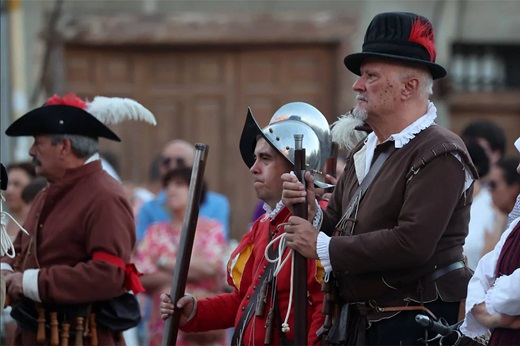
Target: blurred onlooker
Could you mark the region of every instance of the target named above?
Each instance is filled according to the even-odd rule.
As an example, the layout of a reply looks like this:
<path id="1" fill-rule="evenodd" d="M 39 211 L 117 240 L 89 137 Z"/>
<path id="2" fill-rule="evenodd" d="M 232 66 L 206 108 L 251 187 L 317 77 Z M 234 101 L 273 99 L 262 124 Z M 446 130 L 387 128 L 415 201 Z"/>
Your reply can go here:
<path id="1" fill-rule="evenodd" d="M 517 200 L 513 209 L 508 216 L 507 227 L 509 227 L 512 221 L 519 217 L 520 217 L 520 193 L 517 197 Z M 518 138 L 515 142 L 514 144 L 515 146 L 518 150 L 520 153 L 520 138 Z"/>
<path id="2" fill-rule="evenodd" d="M 462 131 L 461 136 L 466 143 L 473 140 L 477 141 L 477 143 L 481 145 L 489 159 L 490 167 L 494 166 L 504 155 L 506 150 L 506 138 L 504 130 L 499 125 L 492 121 L 486 120 L 477 120 L 468 124 Z M 481 181 L 486 184 L 488 180 L 488 174 L 480 177 Z"/>
<path id="3" fill-rule="evenodd" d="M 47 179 L 43 177 L 35 177 L 23 190 L 21 196 L 22 199 L 26 205 L 27 208 L 29 208 L 36 195 L 48 185 Z"/>
<path id="4" fill-rule="evenodd" d="M 167 205 L 172 215 L 171 221 L 159 222 L 153 224 L 148 228 L 144 237 L 138 246 L 136 257 L 136 264 L 143 273 L 141 281 L 152 301 L 151 310 L 148 319 L 148 345 L 161 345 L 164 329 L 164 323 L 160 315 L 160 294 L 165 291 L 169 291 L 171 287 L 186 206 L 188 201 L 189 185 L 191 177 L 191 167 L 184 167 L 175 169 L 166 174 L 163 180 L 167 198 Z M 188 274 L 187 291 L 191 292 L 198 299 L 222 293 L 224 285 L 223 279 L 224 273 L 223 255 L 226 243 L 223 234 L 221 223 L 201 216 L 198 220 L 190 266 Z M 226 345 L 226 331 L 214 331 L 206 333 L 185 334 L 180 331 L 177 345 Z M 203 186 L 202 201 L 206 192 Z"/>
<path id="5" fill-rule="evenodd" d="M 464 253 L 468 261 L 468 265 L 471 269 L 475 269 L 481 257 L 493 249 L 500 237 L 504 228 L 504 219 L 503 215 L 493 204 L 490 192 L 483 187 L 481 180 L 474 180 L 474 187 L 473 202 L 471 206 L 470 213 L 469 231 L 464 243 Z M 469 154 L 478 172 L 479 176 L 486 176 L 490 170 L 489 159 L 481 145 L 476 140 L 465 142 Z"/>
<path id="6" fill-rule="evenodd" d="M 140 209 L 143 204 L 152 200 L 156 197 L 154 194 L 144 187 L 134 183 L 125 181 L 123 182 L 123 186 L 126 192 L 134 213 L 135 218 L 136 217 Z"/>
<path id="7" fill-rule="evenodd" d="M 145 188 L 153 194 L 156 195 L 160 192 L 162 188 L 161 173 L 161 167 L 163 160 L 163 156 L 159 153 L 152 161 L 149 167 L 148 177 L 149 179 L 147 183 L 145 184 Z"/>
<path id="8" fill-rule="evenodd" d="M 30 207 L 31 203 L 38 192 L 42 190 L 47 184 L 47 180 L 43 177 L 36 177 L 35 168 L 34 163 L 26 162 L 13 163 L 7 167 L 8 177 L 8 184 L 6 192 L 6 202 L 10 213 L 20 225 L 24 223 L 27 214 Z M 2 333 L 5 340 L 5 345 L 14 345 L 14 335 L 16 328 L 16 322 L 10 316 L 11 306 L 3 310 L 1 315 Z M 7 218 L 7 232 L 13 241 L 20 229 L 13 221 Z"/>
<path id="9" fill-rule="evenodd" d="M 493 202 L 498 209 L 507 216 L 512 210 L 515 204 L 517 197 L 520 192 L 520 176 L 516 170 L 520 162 L 520 159 L 516 157 L 504 157 L 493 166 L 489 174 L 489 181 L 488 185 L 490 190 Z"/>
<path id="10" fill-rule="evenodd" d="M 153 223 L 160 222 L 167 222 L 172 220 L 172 214 L 168 204 L 166 191 L 163 187 L 156 196 L 151 200 L 142 204 L 137 214 L 136 221 L 136 233 L 138 242 L 142 241 L 145 237 L 147 230 Z M 192 167 L 195 159 L 195 146 L 187 141 L 179 139 L 175 139 L 167 143 L 162 150 L 157 167 L 162 181 L 168 172 L 177 168 L 188 167 Z M 200 205 L 199 214 L 200 216 L 220 221 L 223 227 L 219 229 L 222 231 L 225 240 L 229 240 L 229 228 L 230 206 L 228 199 L 223 195 L 211 191 L 207 191 L 205 199 Z M 141 344 L 145 344 L 147 339 L 147 326 L 151 305 L 148 299 L 141 299 L 142 309 L 142 320 L 138 328 L 139 337 Z M 152 163 L 152 169 L 156 167 Z"/>
<path id="11" fill-rule="evenodd" d="M 12 163 L 7 166 L 8 182 L 7 190 L 5 192 L 6 205 L 10 214 L 20 225 L 24 223 L 26 217 L 27 211 L 26 205 L 22 198 L 22 191 L 36 176 L 35 166 L 32 162 L 28 161 L 26 162 L 20 162 Z M 7 233 L 13 241 L 19 230 L 19 226 L 8 218 L 6 227 Z"/>
<path id="12" fill-rule="evenodd" d="M 163 178 L 169 171 L 179 167 L 192 167 L 194 161 L 195 151 L 195 146 L 185 140 L 176 139 L 166 144 L 162 152 L 162 157 L 159 172 Z M 143 204 L 138 213 L 136 230 L 137 234 L 137 240 L 140 241 L 144 237 L 146 230 L 152 223 L 160 221 L 169 221 L 171 218 L 171 214 L 167 205 L 165 190 L 163 188 L 154 199 Z M 209 218 L 219 220 L 223 226 L 225 238 L 229 240 L 229 229 L 230 205 L 226 196 L 208 190 L 205 202 L 201 204 L 199 211 L 200 215 Z"/>
<path id="13" fill-rule="evenodd" d="M 473 201 L 470 211 L 470 218 L 468 235 L 465 241 L 464 252 L 467 257 L 469 267 L 475 269 L 478 262 L 483 255 L 493 249 L 500 236 L 505 229 L 505 215 L 494 205 L 488 185 L 491 167 L 503 157 L 506 149 L 506 139 L 504 130 L 494 122 L 487 120 L 477 120 L 469 123 L 462 131 L 461 136 L 467 147 L 470 155 L 476 166 L 479 171 L 479 179 L 474 182 L 474 190 Z"/>

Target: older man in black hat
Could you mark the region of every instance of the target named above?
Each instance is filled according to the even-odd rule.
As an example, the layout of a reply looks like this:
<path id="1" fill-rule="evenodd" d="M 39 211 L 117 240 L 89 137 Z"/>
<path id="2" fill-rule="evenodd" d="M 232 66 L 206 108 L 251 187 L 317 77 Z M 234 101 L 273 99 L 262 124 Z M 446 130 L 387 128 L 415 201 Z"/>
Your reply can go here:
<path id="1" fill-rule="evenodd" d="M 119 331 L 101 321 L 101 312 L 108 302 L 130 289 L 137 293 L 142 290 L 135 267 L 128 264 L 135 241 L 135 230 L 132 209 L 120 184 L 106 173 L 102 168 L 98 153 L 98 139 L 102 137 L 119 142 L 118 136 L 86 110 L 86 103 L 74 96 L 60 97 L 54 96 L 45 105 L 26 114 L 14 122 L 6 131 L 8 136 L 34 136 L 34 142 L 29 152 L 37 166 L 36 171 L 51 183 L 35 199 L 24 226 L 30 236 L 20 232 L 14 243 L 17 254 L 15 258 L 3 257 L 1 261 L 2 277 L 5 281 L 13 309 L 12 316 L 17 320 L 19 327 L 16 337 L 16 345 L 56 344 L 59 336 L 69 335 L 75 337 L 77 343 L 88 342 L 103 345 L 125 344 Z"/>
<path id="2" fill-rule="evenodd" d="M 290 220 L 291 226 L 286 226 L 288 246 L 311 258 L 320 259 L 338 289 L 337 303 L 341 306 L 327 337 L 331 344 L 365 345 L 391 345 L 418 344 L 435 335 L 414 322 L 416 314 L 426 314 L 434 320 L 443 316 L 450 324 L 458 321 L 459 303 L 466 297 L 466 286 L 472 274 L 463 261 L 462 247 L 467 233 L 472 193 L 472 181 L 478 176 L 459 136 L 435 124 L 437 110 L 429 98 L 434 80 L 446 76 L 446 70 L 435 62 L 436 52 L 432 25 L 425 17 L 411 13 L 379 13 L 367 28 L 362 53 L 348 55 L 344 61 L 347 68 L 359 76 L 353 86 L 358 104 L 353 111 L 354 115 L 366 121 L 374 131 L 348 155 L 344 171 L 337 184 L 318 231 L 308 221 L 293 216 Z M 284 174 L 283 202 L 288 206 L 309 201 L 309 219 L 316 215 L 313 186 L 308 178 L 307 191 L 292 175 Z"/>

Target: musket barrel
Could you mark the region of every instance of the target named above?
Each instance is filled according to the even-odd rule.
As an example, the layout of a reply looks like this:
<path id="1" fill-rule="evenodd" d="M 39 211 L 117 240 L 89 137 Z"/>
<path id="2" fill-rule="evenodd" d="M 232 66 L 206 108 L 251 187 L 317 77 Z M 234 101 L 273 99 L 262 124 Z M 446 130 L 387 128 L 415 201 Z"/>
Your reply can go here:
<path id="1" fill-rule="evenodd" d="M 181 234 L 179 246 L 170 295 L 171 299 L 174 305 L 184 295 L 196 229 L 203 184 L 204 172 L 209 146 L 205 144 L 197 143 L 195 146 L 196 150 L 190 183 L 188 198 Z M 162 342 L 162 346 L 175 345 L 180 324 L 181 313 L 179 309 L 175 309 L 174 314 L 167 319 Z"/>
<path id="2" fill-rule="evenodd" d="M 293 280 L 294 286 L 294 309 L 295 331 L 295 345 L 307 345 L 307 259 L 297 251 L 293 251 L 294 261 L 294 276 Z M 295 143 L 294 164 L 294 171 L 300 181 L 305 185 L 305 171 L 306 165 L 305 158 L 306 154 L 303 145 L 303 134 L 294 134 Z M 307 203 L 301 203 L 294 206 L 294 215 L 300 217 L 307 219 L 308 215 Z"/>

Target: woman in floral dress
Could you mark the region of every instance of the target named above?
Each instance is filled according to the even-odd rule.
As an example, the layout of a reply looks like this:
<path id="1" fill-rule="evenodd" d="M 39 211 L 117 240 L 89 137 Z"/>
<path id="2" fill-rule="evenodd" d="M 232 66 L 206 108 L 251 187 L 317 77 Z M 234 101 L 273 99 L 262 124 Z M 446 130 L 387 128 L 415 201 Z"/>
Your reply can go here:
<path id="1" fill-rule="evenodd" d="M 191 168 L 184 167 L 173 170 L 164 177 L 163 184 L 167 192 L 167 208 L 172 212 L 172 220 L 167 222 L 158 222 L 151 225 L 147 230 L 144 238 L 137 248 L 136 259 L 136 265 L 143 274 L 141 281 L 152 301 L 150 315 L 148 321 L 148 342 L 150 346 L 161 345 L 164 331 L 164 322 L 160 316 L 160 293 L 169 292 L 171 287 L 184 216 L 188 198 L 189 184 L 191 176 Z M 223 258 L 226 246 L 223 227 L 219 221 L 206 218 L 199 217 L 196 230 L 186 290 L 193 294 L 198 299 L 224 292 L 224 280 L 225 276 Z M 227 345 L 226 334 L 223 330 L 203 333 L 186 334 L 179 331 L 176 345 Z M 202 193 L 202 200 L 206 191 L 205 186 Z"/>

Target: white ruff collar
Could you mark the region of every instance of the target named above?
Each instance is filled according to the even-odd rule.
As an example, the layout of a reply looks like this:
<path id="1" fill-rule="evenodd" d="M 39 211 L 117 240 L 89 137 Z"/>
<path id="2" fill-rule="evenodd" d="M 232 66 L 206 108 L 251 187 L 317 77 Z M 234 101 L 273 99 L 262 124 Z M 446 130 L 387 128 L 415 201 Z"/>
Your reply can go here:
<path id="1" fill-rule="evenodd" d="M 274 209 L 273 209 L 266 203 L 264 203 L 263 208 L 266 212 L 265 216 L 261 219 L 262 222 L 267 220 L 268 219 L 274 219 L 279 212 L 284 208 L 284 205 L 282 201 L 279 201 Z"/>

